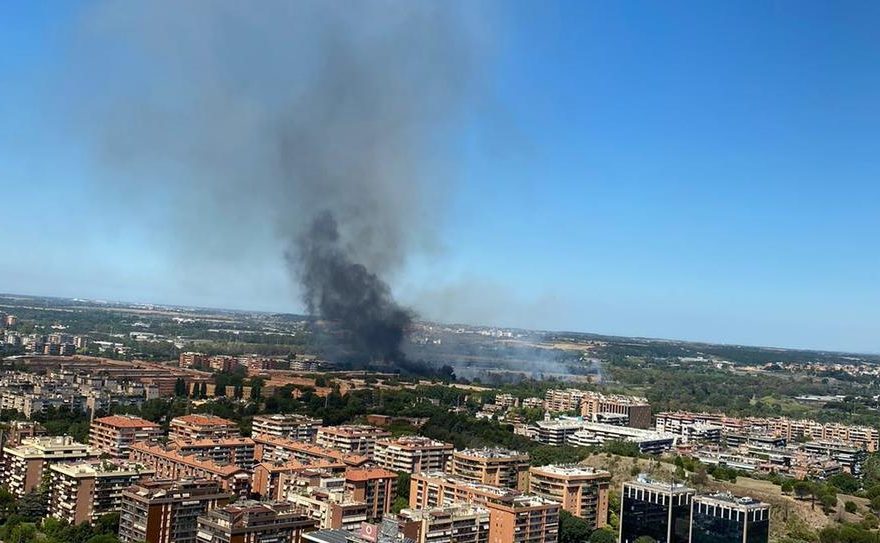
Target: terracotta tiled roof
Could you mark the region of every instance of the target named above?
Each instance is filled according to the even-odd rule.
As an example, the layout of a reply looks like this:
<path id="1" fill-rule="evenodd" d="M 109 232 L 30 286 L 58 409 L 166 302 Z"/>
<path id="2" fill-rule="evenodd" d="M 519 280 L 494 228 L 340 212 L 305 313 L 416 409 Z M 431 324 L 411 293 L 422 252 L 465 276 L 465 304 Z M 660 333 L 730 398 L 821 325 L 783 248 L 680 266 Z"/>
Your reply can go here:
<path id="1" fill-rule="evenodd" d="M 142 418 L 133 416 L 117 415 L 96 418 L 94 422 L 119 428 L 139 428 L 143 427 L 154 428 L 159 428 L 158 424 L 152 422 Z"/>

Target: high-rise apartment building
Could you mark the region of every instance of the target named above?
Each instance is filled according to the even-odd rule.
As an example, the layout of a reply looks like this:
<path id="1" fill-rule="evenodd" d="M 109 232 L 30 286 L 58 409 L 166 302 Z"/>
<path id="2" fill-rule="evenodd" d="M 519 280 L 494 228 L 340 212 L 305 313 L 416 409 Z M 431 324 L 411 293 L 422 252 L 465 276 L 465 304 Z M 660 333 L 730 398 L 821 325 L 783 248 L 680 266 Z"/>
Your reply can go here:
<path id="1" fill-rule="evenodd" d="M 20 445 L 3 449 L 3 467 L 0 471 L 0 483 L 4 486 L 14 495 L 19 498 L 37 487 L 48 473 L 50 464 L 70 463 L 97 457 L 99 453 L 86 445 L 76 442 L 71 436 L 54 436 L 23 439 Z"/>
<path id="2" fill-rule="evenodd" d="M 380 520 L 384 514 L 389 512 L 396 497 L 397 474 L 388 470 L 375 468 L 352 468 L 345 471 L 345 491 L 355 501 L 365 502 L 367 506 L 367 514 L 368 520 Z"/>
<path id="3" fill-rule="evenodd" d="M 252 469 L 255 463 L 255 452 L 256 444 L 251 438 L 241 437 L 232 437 L 220 439 L 178 440 L 173 441 L 169 444 L 170 448 L 177 450 L 184 455 L 193 455 L 197 457 L 209 459 L 219 464 L 227 463 L 232 464 L 248 469 Z"/>
<path id="4" fill-rule="evenodd" d="M 466 480 L 495 486 L 506 487 L 524 491 L 528 489 L 529 454 L 515 451 L 497 448 L 485 448 L 483 449 L 469 449 L 453 452 L 451 464 L 451 473 L 457 477 Z"/>
<path id="5" fill-rule="evenodd" d="M 587 521 L 593 529 L 607 526 L 608 508 L 608 494 L 611 477 L 609 472 L 585 466 L 548 465 L 530 468 L 529 492 L 547 499 L 559 502 L 564 510 Z"/>
<path id="6" fill-rule="evenodd" d="M 378 440 L 375 445 L 374 462 L 382 468 L 410 473 L 417 473 L 421 471 L 429 471 L 444 470 L 453 452 L 453 445 L 421 436 L 403 436 L 398 438 Z"/>
<path id="7" fill-rule="evenodd" d="M 54 464 L 50 465 L 50 488 L 48 513 L 51 517 L 66 521 L 71 525 L 94 521 L 103 514 L 120 511 L 123 490 L 154 474 L 154 470 L 144 465 L 125 461 L 106 461 L 92 460 L 83 462 Z"/>
<path id="8" fill-rule="evenodd" d="M 297 414 L 269 414 L 254 416 L 252 424 L 252 435 L 261 434 L 307 442 L 314 442 L 319 428 L 323 422 L 319 419 Z"/>
<path id="9" fill-rule="evenodd" d="M 231 495 L 223 491 L 219 482 L 207 479 L 185 479 L 183 480 L 151 480 L 123 490 L 122 494 L 119 533 L 119 538 L 122 543 L 195 543 L 197 531 L 197 517 L 213 509 L 227 504 Z"/>
<path id="10" fill-rule="evenodd" d="M 246 500 L 212 510 L 198 517 L 197 543 L 300 543 L 303 533 L 317 529 L 317 521 L 298 511 L 294 505 L 286 502 L 259 502 Z"/>
<path id="11" fill-rule="evenodd" d="M 689 543 L 689 536 L 691 504 L 695 491 L 681 484 L 658 482 L 641 475 L 637 480 L 623 483 L 621 498 L 620 533 L 619 543 L 632 543 L 641 536 L 649 536 L 658 543 Z"/>
<path id="12" fill-rule="evenodd" d="M 323 427 L 319 428 L 316 439 L 316 443 L 321 446 L 331 448 L 345 452 L 362 455 L 372 458 L 377 440 L 391 437 L 391 432 L 377 427 L 366 425 L 342 425 Z"/>
<path id="13" fill-rule="evenodd" d="M 173 418 L 170 424 L 169 440 L 179 440 L 223 439 L 240 436 L 239 428 L 235 422 L 217 416 L 201 414 L 193 414 Z"/>
<path id="14" fill-rule="evenodd" d="M 692 501 L 691 514 L 690 543 L 767 543 L 769 539 L 770 505 L 747 497 L 736 497 L 726 492 L 703 496 L 695 496 Z"/>
<path id="15" fill-rule="evenodd" d="M 259 434 L 252 437 L 257 445 L 256 457 L 257 461 L 273 463 L 284 463 L 294 459 L 301 462 L 322 461 L 341 462 L 350 467 L 358 467 L 369 463 L 370 459 L 367 455 L 347 453 L 339 450 L 318 445 L 285 438 L 280 438 L 264 434 Z"/>
<path id="16" fill-rule="evenodd" d="M 127 415 L 113 415 L 93 420 L 90 427 L 89 444 L 102 453 L 114 458 L 125 459 L 129 457 L 131 443 L 138 441 L 155 442 L 163 435 L 161 427 L 157 424 L 139 417 Z"/>
<path id="17" fill-rule="evenodd" d="M 464 480 L 443 472 L 423 472 L 412 476 L 411 483 L 409 504 L 411 508 L 418 509 L 441 507 L 462 503 L 485 506 L 490 511 L 489 526 L 489 543 L 556 543 L 558 536 L 558 529 L 560 504 L 555 501 L 505 488 Z"/>
<path id="18" fill-rule="evenodd" d="M 448 506 L 423 509 L 402 509 L 397 517 L 401 532 L 416 543 L 489 543 L 489 511 L 486 507 L 472 504 L 456 504 Z"/>
<path id="19" fill-rule="evenodd" d="M 171 479 L 198 479 L 205 478 L 219 481 L 224 492 L 229 492 L 239 496 L 247 496 L 251 487 L 251 476 L 248 470 L 233 464 L 220 464 L 208 459 L 201 459 L 192 455 L 183 455 L 176 449 L 139 442 L 131 446 L 131 459 L 151 466 L 155 469 L 157 477 Z"/>

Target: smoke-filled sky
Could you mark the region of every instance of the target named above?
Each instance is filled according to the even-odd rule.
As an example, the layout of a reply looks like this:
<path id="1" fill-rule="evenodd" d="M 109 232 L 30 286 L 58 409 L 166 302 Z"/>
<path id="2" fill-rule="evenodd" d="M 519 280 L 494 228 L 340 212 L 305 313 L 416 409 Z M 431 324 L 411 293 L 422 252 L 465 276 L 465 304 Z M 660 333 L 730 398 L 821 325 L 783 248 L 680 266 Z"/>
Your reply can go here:
<path id="1" fill-rule="evenodd" d="M 345 256 L 379 275 L 399 302 L 424 317 L 450 321 L 785 346 L 880 352 L 880 250 L 880 129 L 880 45 L 874 37 L 880 10 L 874 3 L 587 3 L 504 2 L 419 4 L 387 1 L 361 3 L 261 2 L 258 8 L 238 2 L 2 2 L 0 8 L 0 211 L 5 226 L 0 264 L 0 291 L 296 312 L 306 309 L 297 242 L 313 218 L 326 211 L 336 216 Z"/>

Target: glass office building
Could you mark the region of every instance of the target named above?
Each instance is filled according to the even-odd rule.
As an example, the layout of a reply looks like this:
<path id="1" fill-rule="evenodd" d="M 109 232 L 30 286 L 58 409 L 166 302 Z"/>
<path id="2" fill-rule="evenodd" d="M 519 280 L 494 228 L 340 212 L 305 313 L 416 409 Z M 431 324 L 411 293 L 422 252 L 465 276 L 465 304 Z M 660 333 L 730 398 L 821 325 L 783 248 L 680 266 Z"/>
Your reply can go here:
<path id="1" fill-rule="evenodd" d="M 641 475 L 634 481 L 623 483 L 621 496 L 620 543 L 633 543 L 638 537 L 649 536 L 658 543 L 689 543 L 691 504 L 695 491 L 681 484 L 657 482 Z"/>
<path id="2" fill-rule="evenodd" d="M 711 495 L 694 497 L 692 501 L 691 518 L 691 543 L 767 543 L 769 538 L 770 505 L 747 497 L 739 498 L 727 493 L 720 493 Z"/>

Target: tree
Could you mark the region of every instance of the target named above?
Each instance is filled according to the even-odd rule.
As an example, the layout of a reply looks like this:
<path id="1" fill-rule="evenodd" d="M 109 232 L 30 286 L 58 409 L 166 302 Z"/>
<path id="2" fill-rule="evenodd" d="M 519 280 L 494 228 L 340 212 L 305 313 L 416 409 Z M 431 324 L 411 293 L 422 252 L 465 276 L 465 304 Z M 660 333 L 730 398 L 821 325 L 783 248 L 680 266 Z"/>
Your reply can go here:
<path id="1" fill-rule="evenodd" d="M 215 385 L 215 396 L 218 397 L 225 397 L 226 395 L 226 385 L 224 384 L 218 384 L 220 385 Z"/>
<path id="2" fill-rule="evenodd" d="M 617 539 L 615 535 L 609 530 L 605 528 L 595 530 L 590 536 L 589 541 L 591 543 L 616 543 Z"/>
<path id="3" fill-rule="evenodd" d="M 652 537 L 645 535 L 637 537 L 634 541 L 634 543 L 658 543 Z"/>
<path id="4" fill-rule="evenodd" d="M 851 500 L 847 500 L 844 505 L 844 508 L 847 513 L 851 513 L 852 514 L 856 513 L 857 509 L 857 504 Z"/>
<path id="5" fill-rule="evenodd" d="M 175 386 L 174 390 L 175 396 L 183 397 L 187 395 L 187 390 L 186 383 L 184 379 L 180 377 L 178 377 L 175 382 Z"/>
<path id="6" fill-rule="evenodd" d="M 568 511 L 560 510 L 559 525 L 559 534 L 558 543 L 582 543 L 589 540 L 592 530 L 588 523 L 583 519 L 571 515 Z"/>
<path id="7" fill-rule="evenodd" d="M 204 399 L 208 397 L 207 387 L 207 383 L 206 382 L 202 382 L 200 386 L 200 397 Z"/>
<path id="8" fill-rule="evenodd" d="M 405 499 L 409 499 L 411 477 L 409 473 L 401 471 L 402 472 L 398 472 L 397 487 L 397 495 Z"/>
<path id="9" fill-rule="evenodd" d="M 806 481 L 798 480 L 793 485 L 793 489 L 796 496 L 800 499 L 804 499 L 812 494 L 813 486 L 810 482 Z"/>
<path id="10" fill-rule="evenodd" d="M 794 489 L 794 483 L 791 479 L 786 479 L 781 483 L 780 488 L 782 493 L 786 494 L 790 494 Z"/>

